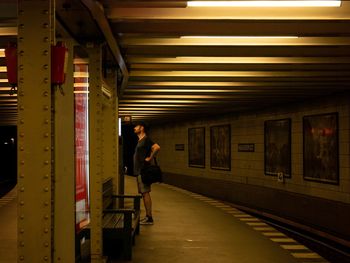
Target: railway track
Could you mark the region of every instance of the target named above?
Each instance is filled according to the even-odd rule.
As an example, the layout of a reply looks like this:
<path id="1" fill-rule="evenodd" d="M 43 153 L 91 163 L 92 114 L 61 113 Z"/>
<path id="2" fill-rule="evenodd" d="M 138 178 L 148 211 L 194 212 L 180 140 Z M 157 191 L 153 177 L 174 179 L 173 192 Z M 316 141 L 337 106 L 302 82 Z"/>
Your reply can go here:
<path id="1" fill-rule="evenodd" d="M 308 229 L 307 225 L 302 229 L 297 227 L 280 221 L 267 216 L 265 213 L 256 211 L 252 213 L 252 209 L 240 206 L 239 209 L 243 210 L 247 213 L 255 216 L 263 221 L 267 224 L 272 226 L 277 229 L 281 232 L 297 241 L 301 244 L 316 252 L 324 258 L 331 263 L 350 263 L 350 247 L 336 242 L 327 238 L 319 236 L 303 229 Z"/>

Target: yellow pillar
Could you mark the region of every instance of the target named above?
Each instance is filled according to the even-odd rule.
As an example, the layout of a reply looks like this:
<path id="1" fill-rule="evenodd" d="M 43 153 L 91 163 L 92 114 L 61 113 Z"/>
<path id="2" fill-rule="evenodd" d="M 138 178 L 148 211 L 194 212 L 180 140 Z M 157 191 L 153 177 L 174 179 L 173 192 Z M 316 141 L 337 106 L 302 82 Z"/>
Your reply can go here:
<path id="1" fill-rule="evenodd" d="M 112 105 L 111 103 L 112 111 L 112 117 L 114 126 L 113 127 L 113 135 L 115 142 L 114 140 L 113 149 L 113 175 L 115 179 L 114 180 L 114 188 L 117 193 L 120 182 L 119 181 L 120 164 L 119 155 L 119 129 L 122 127 L 119 127 L 118 105 L 117 88 L 116 83 L 112 91 Z"/>
<path id="2" fill-rule="evenodd" d="M 102 90 L 101 67 L 101 48 L 98 46 L 88 49 L 89 57 L 89 122 L 90 168 L 90 216 L 91 220 L 90 224 L 91 238 L 91 263 L 99 263 L 103 261 L 102 218 L 102 212 L 103 208 L 102 203 L 102 180 L 103 176 L 102 141 L 102 123 L 103 119 L 102 108 Z"/>
<path id="3" fill-rule="evenodd" d="M 114 90 L 114 103 L 113 108 L 115 109 L 116 125 L 116 162 L 115 160 L 116 166 L 116 172 L 115 176 L 116 176 L 115 184 L 114 186 L 118 194 L 124 194 L 124 176 L 121 176 L 121 173 L 124 173 L 124 167 L 122 167 L 122 163 L 121 158 L 123 158 L 121 148 L 119 134 L 119 130 L 121 129 L 119 121 L 119 113 L 118 109 L 119 105 L 119 100 L 117 91 L 118 87 L 116 83 L 116 86 Z M 122 190 L 121 192 L 121 187 L 123 188 Z M 123 182 L 120 181 L 123 180 Z"/>
<path id="4" fill-rule="evenodd" d="M 103 113 L 103 169 L 104 179 L 112 176 L 114 183 L 118 179 L 116 178 L 117 174 L 117 151 L 118 123 L 116 109 L 116 101 L 115 96 L 116 92 L 114 87 L 107 86 L 107 84 L 104 84 L 104 90 L 107 90 L 108 94 L 104 96 Z"/>
<path id="5" fill-rule="evenodd" d="M 54 253 L 54 262 L 71 263 L 75 263 L 75 165 L 74 130 L 75 126 L 74 119 L 74 98 L 73 57 L 74 41 L 71 39 L 61 39 L 65 44 L 68 49 L 68 59 L 65 83 L 62 87 L 65 95 L 63 96 L 57 88 L 55 94 L 55 116 L 54 120 L 55 126 L 55 179 L 54 187 L 55 191 L 54 200 L 54 242 L 55 246 Z"/>
<path id="6" fill-rule="evenodd" d="M 53 1 L 30 1 L 18 0 L 18 7 L 18 87 L 18 262 L 52 262 L 53 212 L 52 205 L 53 197 L 51 184 L 54 173 L 52 164 L 53 136 L 52 124 L 53 120 L 51 96 L 51 66 L 50 51 L 52 40 L 52 32 L 51 21 L 54 14 Z"/>

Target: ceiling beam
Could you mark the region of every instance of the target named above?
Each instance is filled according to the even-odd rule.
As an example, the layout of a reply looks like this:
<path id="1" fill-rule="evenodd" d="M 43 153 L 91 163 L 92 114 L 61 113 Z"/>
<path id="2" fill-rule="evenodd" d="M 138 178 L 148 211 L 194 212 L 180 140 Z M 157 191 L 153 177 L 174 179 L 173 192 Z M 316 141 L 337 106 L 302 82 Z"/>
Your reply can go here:
<path id="1" fill-rule="evenodd" d="M 98 1 L 90 0 L 81 0 L 83 4 L 87 7 L 101 30 L 111 51 L 118 64 L 123 75 L 123 83 L 120 91 L 121 95 L 127 85 L 128 74 L 128 70 L 117 42 L 112 32 L 102 6 Z"/>
<path id="2" fill-rule="evenodd" d="M 156 37 L 156 36 L 163 35 L 170 37 L 192 35 L 203 36 L 207 35 L 216 36 L 293 36 L 350 36 L 350 19 L 343 20 L 317 19 L 319 20 L 299 19 L 295 20 L 287 19 L 280 19 L 260 20 L 256 19 L 230 20 L 226 19 L 218 20 L 210 20 L 200 19 L 196 20 L 186 19 L 165 19 L 159 20 L 155 19 L 145 20 L 136 20 L 138 19 L 124 20 L 120 17 L 116 20 L 112 20 L 111 28 L 114 33 L 130 34 L 141 33 Z"/>
<path id="3" fill-rule="evenodd" d="M 148 77 L 152 78 L 165 77 L 203 77 L 207 78 L 212 77 L 232 78 L 233 77 L 277 77 L 275 78 L 284 77 L 320 77 L 318 76 L 327 77 L 350 77 L 350 71 L 266 71 L 268 70 L 262 71 L 203 71 L 205 70 L 197 71 L 146 71 L 136 70 L 131 72 L 130 73 L 130 78 L 139 77 Z"/>
<path id="4" fill-rule="evenodd" d="M 153 57 L 186 57 L 190 56 L 194 57 L 197 56 L 204 57 L 202 56 L 213 57 L 229 57 L 227 56 L 236 57 L 260 57 L 258 56 L 267 57 L 284 57 L 288 56 L 303 57 L 301 56 L 310 57 L 329 57 L 331 53 L 335 57 L 350 57 L 350 46 L 293 46 L 293 49 L 289 46 L 220 46 L 222 47 L 214 46 L 141 46 L 131 46 L 127 48 L 128 56 L 150 56 L 151 53 Z"/>
<path id="5" fill-rule="evenodd" d="M 217 47 L 228 46 L 286 46 L 290 47 L 299 46 L 350 46 L 350 37 L 271 37 L 267 38 L 259 37 L 248 37 L 250 38 L 241 37 L 237 38 L 233 37 L 226 37 L 226 38 L 207 36 L 209 37 L 194 37 L 176 38 L 165 38 L 167 37 L 159 38 L 124 37 L 120 42 L 122 47 L 139 46 L 213 46 Z"/>
<path id="6" fill-rule="evenodd" d="M 299 20 L 297 19 L 320 20 L 324 19 L 331 20 L 345 20 L 350 19 L 350 5 L 349 1 L 342 1 L 341 7 L 333 8 L 332 7 L 318 8 L 292 7 L 294 8 L 278 7 L 205 7 L 166 8 L 133 8 L 135 7 L 125 8 L 117 6 L 109 5 L 106 13 L 109 19 L 114 20 L 132 19 L 155 20 L 169 19 L 176 20 L 186 19 L 193 20 L 201 19 L 212 20 L 240 20 L 245 19 L 268 20 L 276 19 Z"/>
<path id="7" fill-rule="evenodd" d="M 333 64 L 337 63 L 346 64 L 350 64 L 350 57 L 230 57 L 175 57 L 142 57 L 128 56 L 128 63 L 151 64 L 240 64 L 238 65 L 247 64 L 264 64 L 262 65 L 271 64 Z"/>
<path id="8" fill-rule="evenodd" d="M 257 71 L 268 70 L 272 71 L 277 70 L 297 70 L 299 71 L 304 70 L 311 71 L 309 70 L 315 71 L 319 70 L 320 71 L 341 71 L 350 70 L 350 64 L 269 64 L 265 65 L 261 64 L 216 64 L 212 63 L 210 64 L 132 64 L 129 66 L 130 70 L 164 70 L 171 71 L 169 70 L 182 71 L 196 70 L 212 71 L 216 70 L 225 71 L 231 70 L 232 71 L 237 71 L 241 70 L 246 71 Z"/>
<path id="9" fill-rule="evenodd" d="M 192 82 L 183 82 L 169 81 L 165 82 L 155 81 L 144 82 L 138 81 L 129 81 L 129 89 L 138 88 L 157 88 L 161 89 L 166 88 L 195 88 L 199 89 L 214 88 L 221 88 L 219 89 L 238 87 L 275 87 L 296 87 L 300 86 L 305 87 L 331 87 L 335 85 L 344 86 L 350 86 L 350 83 L 347 81 L 337 81 L 339 80 L 331 81 L 319 81 L 308 82 L 304 81 L 292 81 L 294 82 L 286 81 L 263 82 L 245 81 L 236 81 L 232 82 L 228 81 L 213 82 L 215 81 L 207 82 L 202 81 Z"/>

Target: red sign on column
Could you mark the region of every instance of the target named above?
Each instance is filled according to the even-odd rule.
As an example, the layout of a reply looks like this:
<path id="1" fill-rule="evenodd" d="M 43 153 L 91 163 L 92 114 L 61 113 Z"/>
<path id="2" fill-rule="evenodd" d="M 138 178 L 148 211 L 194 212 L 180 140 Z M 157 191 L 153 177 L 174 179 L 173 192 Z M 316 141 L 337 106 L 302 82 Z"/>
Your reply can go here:
<path id="1" fill-rule="evenodd" d="M 76 193 L 76 232 L 78 232 L 89 223 L 90 217 L 89 185 L 89 147 L 88 124 L 88 64 L 74 64 L 74 87 L 75 109 L 75 147 Z"/>

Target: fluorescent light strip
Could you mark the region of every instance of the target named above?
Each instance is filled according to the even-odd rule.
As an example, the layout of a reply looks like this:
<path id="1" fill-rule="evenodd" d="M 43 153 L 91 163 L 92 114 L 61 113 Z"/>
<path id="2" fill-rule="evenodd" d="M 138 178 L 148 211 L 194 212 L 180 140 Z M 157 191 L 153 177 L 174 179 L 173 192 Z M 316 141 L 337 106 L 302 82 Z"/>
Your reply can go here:
<path id="1" fill-rule="evenodd" d="M 128 92 L 129 94 L 136 93 L 225 93 L 244 92 L 248 92 L 250 91 L 239 89 L 193 89 L 129 89 Z"/>
<path id="2" fill-rule="evenodd" d="M 74 87 L 78 87 L 87 88 L 89 87 L 89 83 L 84 83 L 76 82 L 75 84 L 74 82 Z"/>
<path id="3" fill-rule="evenodd" d="M 176 109 L 160 107 L 152 107 L 149 105 L 148 104 L 147 108 L 143 108 L 127 107 L 123 108 L 119 107 L 119 112 L 137 111 L 142 111 L 146 110 L 153 111 L 173 111 L 180 110 L 180 111 L 183 109 L 179 108 L 181 109 Z"/>
<path id="4" fill-rule="evenodd" d="M 187 4 L 188 7 L 341 7 L 341 0 L 320 0 L 319 1 L 313 0 L 308 0 L 302 1 L 298 0 L 294 1 L 289 1 L 278 0 L 274 1 L 188 1 Z"/>
<path id="5" fill-rule="evenodd" d="M 246 63 L 253 64 L 302 64 L 309 63 L 316 64 L 320 63 L 322 64 L 327 63 L 346 64 L 350 62 L 350 57 L 291 57 L 194 57 L 156 58 L 135 57 L 128 60 L 131 64 L 150 64 L 155 63 L 168 64 L 166 63 L 189 64 L 201 63 L 212 64 L 248 64 Z"/>
<path id="6" fill-rule="evenodd" d="M 128 103 L 126 104 L 121 104 L 119 105 L 119 109 L 126 109 L 128 107 L 136 107 L 138 108 L 151 107 L 149 106 L 154 107 L 196 107 L 196 105 L 186 104 L 136 104 Z"/>
<path id="7" fill-rule="evenodd" d="M 73 62 L 73 64 L 88 64 L 89 62 L 89 60 L 85 58 L 84 59 L 82 58 L 75 58 Z"/>
<path id="8" fill-rule="evenodd" d="M 295 39 L 299 37 L 297 36 L 182 36 L 179 38 L 188 39 Z"/>
<path id="9" fill-rule="evenodd" d="M 7 67 L 5 66 L 0 66 L 0 72 L 7 72 Z"/>
<path id="10" fill-rule="evenodd" d="M 119 102 L 122 103 L 144 103 L 153 104 L 151 103 L 160 104 L 164 104 L 169 103 L 176 104 L 180 104 L 187 103 L 185 104 L 192 103 L 203 103 L 203 101 L 197 100 L 180 100 L 176 99 L 172 100 L 159 100 L 161 99 L 154 100 L 136 99 L 131 100 L 125 99 Z"/>
<path id="11" fill-rule="evenodd" d="M 119 113 L 122 114 L 127 114 L 131 112 L 144 113 L 144 114 L 149 113 L 154 113 L 165 114 L 169 113 L 169 109 L 168 111 L 161 110 L 143 109 L 141 110 L 119 110 Z M 179 111 L 174 111 L 177 112 Z M 181 113 L 181 110 L 180 111 Z"/>
<path id="12" fill-rule="evenodd" d="M 75 91 L 72 93 L 79 94 L 87 94 L 90 92 L 88 91 Z"/>
<path id="13" fill-rule="evenodd" d="M 10 97 L 8 98 L 13 97 L 17 97 L 17 94 L 11 94 L 13 95 L 5 94 L 0 94 L 0 97 Z"/>
<path id="14" fill-rule="evenodd" d="M 74 72 L 74 76 L 72 77 L 77 78 L 88 78 L 89 77 L 89 73 L 87 72 Z"/>
<path id="15" fill-rule="evenodd" d="M 18 32 L 17 29 L 17 27 L 0 27 L 0 36 L 16 36 Z"/>

